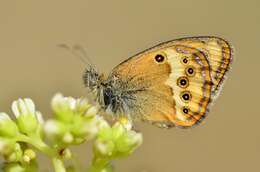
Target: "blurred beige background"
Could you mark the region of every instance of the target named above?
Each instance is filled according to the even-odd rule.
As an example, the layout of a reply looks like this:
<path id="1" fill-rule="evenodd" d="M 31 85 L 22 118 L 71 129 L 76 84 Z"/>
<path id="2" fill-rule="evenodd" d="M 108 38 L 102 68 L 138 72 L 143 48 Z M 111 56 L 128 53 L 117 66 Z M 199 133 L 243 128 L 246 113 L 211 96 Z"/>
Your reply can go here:
<path id="1" fill-rule="evenodd" d="M 164 130 L 139 122 L 137 128 L 143 132 L 144 143 L 137 152 L 127 159 L 115 161 L 114 163 L 118 172 L 220 172 L 231 171 L 242 172 L 246 171 L 255 172 L 260 171 L 259 165 L 260 161 L 260 115 L 258 107 L 260 82 L 259 77 L 260 59 L 259 55 L 260 1 L 256 0 L 237 1 L 218 0 L 214 1 L 204 0 L 157 0 L 133 0 L 129 1 L 115 0 L 75 0 L 71 1 L 53 0 L 44 0 L 40 1 L 30 0 L 1 0 L 0 6 L 0 111 L 10 112 L 10 103 L 19 97 L 32 97 L 37 104 L 38 109 L 45 113 L 47 119 L 49 115 L 49 103 L 52 96 L 58 91 L 68 96 L 82 96 L 86 94 L 81 78 L 85 65 L 79 60 L 67 52 L 56 47 L 59 43 L 80 44 L 86 48 L 93 61 L 102 71 L 107 72 L 120 62 L 130 56 L 163 41 L 187 36 L 212 35 L 221 36 L 232 42 L 235 48 L 234 63 L 221 95 L 213 107 L 209 116 L 202 125 L 190 130 L 173 129 L 169 130 Z M 89 150 L 83 151 L 78 150 L 81 154 L 81 160 L 86 163 L 91 157 Z"/>

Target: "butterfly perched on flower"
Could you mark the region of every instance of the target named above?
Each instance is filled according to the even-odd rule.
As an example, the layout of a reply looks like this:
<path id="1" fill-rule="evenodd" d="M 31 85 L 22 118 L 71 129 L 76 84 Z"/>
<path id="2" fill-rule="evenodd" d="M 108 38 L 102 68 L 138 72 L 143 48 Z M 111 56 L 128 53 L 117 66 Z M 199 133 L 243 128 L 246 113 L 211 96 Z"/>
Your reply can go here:
<path id="1" fill-rule="evenodd" d="M 102 110 L 112 115 L 113 117 L 124 116 L 131 120 L 140 119 L 164 128 L 177 127 L 190 127 L 201 122 L 205 117 L 208 112 L 210 105 L 216 98 L 220 91 L 227 72 L 230 68 L 232 60 L 232 49 L 229 43 L 221 38 L 209 36 L 204 36 L 200 37 L 192 37 L 177 39 L 159 44 L 127 59 L 115 67 L 110 74 L 106 76 L 97 72 L 97 70 L 92 66 L 87 67 L 83 77 L 85 85 L 88 88 L 95 94 L 96 100 L 100 105 Z"/>

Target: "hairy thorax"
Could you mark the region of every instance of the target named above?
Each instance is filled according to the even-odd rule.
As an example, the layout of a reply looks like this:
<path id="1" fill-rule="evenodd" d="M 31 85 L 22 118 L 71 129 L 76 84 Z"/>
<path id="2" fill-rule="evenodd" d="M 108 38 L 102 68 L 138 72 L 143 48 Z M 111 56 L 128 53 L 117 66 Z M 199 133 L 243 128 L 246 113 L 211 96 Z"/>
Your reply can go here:
<path id="1" fill-rule="evenodd" d="M 133 107 L 135 99 L 135 93 L 130 91 L 131 90 L 131 86 L 127 83 L 123 81 L 115 76 L 111 76 L 107 77 L 103 74 L 99 74 L 92 68 L 86 70 L 84 75 L 83 76 L 85 86 L 89 88 L 94 95 L 96 100 L 99 104 L 101 106 L 102 110 L 114 116 L 125 115 L 129 115 L 130 111 Z"/>

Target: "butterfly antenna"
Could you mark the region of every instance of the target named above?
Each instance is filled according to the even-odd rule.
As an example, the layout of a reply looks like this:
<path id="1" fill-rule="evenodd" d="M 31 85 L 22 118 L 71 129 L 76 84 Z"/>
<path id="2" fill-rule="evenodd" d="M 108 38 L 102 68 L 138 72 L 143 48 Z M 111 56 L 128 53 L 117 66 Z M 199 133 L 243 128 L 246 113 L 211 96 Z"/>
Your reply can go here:
<path id="1" fill-rule="evenodd" d="M 81 46 L 76 44 L 76 45 L 73 46 L 73 50 L 76 52 L 77 52 L 90 63 L 91 66 L 93 66 L 93 63 L 91 59 L 85 49 Z"/>
<path id="2" fill-rule="evenodd" d="M 76 45 L 72 47 L 71 47 L 66 44 L 59 44 L 58 47 L 65 49 L 73 55 L 80 59 L 83 63 L 93 67 L 94 66 L 86 52 L 81 46 L 77 45 Z"/>

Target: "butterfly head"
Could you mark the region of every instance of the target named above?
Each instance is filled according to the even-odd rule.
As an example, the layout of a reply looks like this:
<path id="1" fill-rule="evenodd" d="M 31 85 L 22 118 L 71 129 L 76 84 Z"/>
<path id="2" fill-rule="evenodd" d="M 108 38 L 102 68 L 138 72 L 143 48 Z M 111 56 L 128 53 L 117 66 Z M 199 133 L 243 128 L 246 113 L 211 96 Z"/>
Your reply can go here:
<path id="1" fill-rule="evenodd" d="M 84 85 L 88 88 L 93 91 L 97 89 L 101 84 L 104 80 L 104 75 L 101 75 L 97 72 L 95 68 L 91 67 L 89 68 L 87 68 L 83 76 Z"/>
<path id="2" fill-rule="evenodd" d="M 101 106 L 102 107 L 106 106 L 109 103 L 112 96 L 112 92 L 111 88 L 108 83 L 107 83 L 104 75 L 99 73 L 98 73 L 96 69 L 92 67 L 88 67 L 90 68 L 87 68 L 83 76 L 84 85 L 92 92 L 97 100 L 97 101 Z"/>

